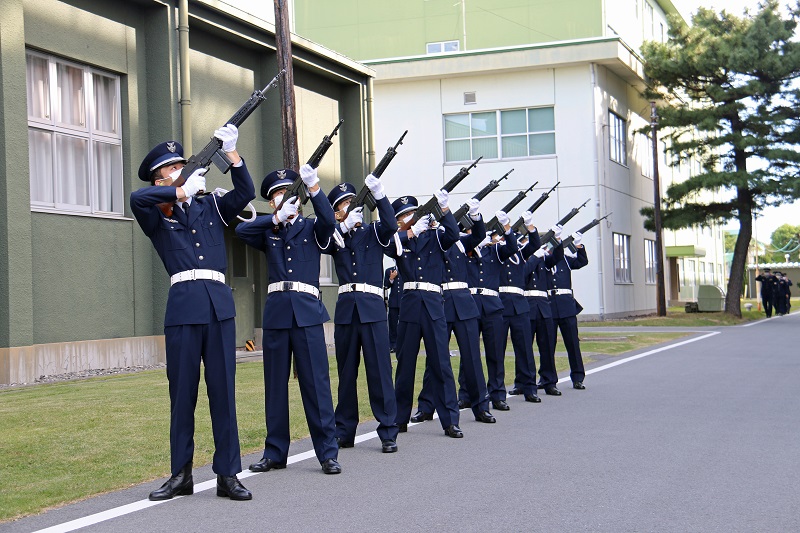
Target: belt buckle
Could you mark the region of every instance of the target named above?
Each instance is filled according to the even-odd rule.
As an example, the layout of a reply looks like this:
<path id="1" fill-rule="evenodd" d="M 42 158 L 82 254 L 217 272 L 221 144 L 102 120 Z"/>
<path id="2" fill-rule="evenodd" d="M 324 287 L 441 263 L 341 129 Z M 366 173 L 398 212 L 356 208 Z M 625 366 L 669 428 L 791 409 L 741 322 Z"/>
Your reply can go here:
<path id="1" fill-rule="evenodd" d="M 350 286 L 350 292 L 356 292 L 356 283 L 351 283 Z"/>
<path id="2" fill-rule="evenodd" d="M 284 291 L 291 291 L 292 289 L 292 282 L 288 281 L 283 281 L 282 284 L 281 290 Z"/>

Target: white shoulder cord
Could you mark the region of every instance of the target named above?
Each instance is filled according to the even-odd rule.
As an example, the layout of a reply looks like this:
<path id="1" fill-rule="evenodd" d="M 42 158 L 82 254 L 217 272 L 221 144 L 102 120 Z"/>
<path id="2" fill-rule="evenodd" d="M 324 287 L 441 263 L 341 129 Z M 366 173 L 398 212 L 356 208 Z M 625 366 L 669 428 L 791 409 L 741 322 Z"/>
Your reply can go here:
<path id="1" fill-rule="evenodd" d="M 216 209 L 220 218 L 225 225 L 228 226 L 227 222 L 223 218 L 219 210 L 216 198 L 217 196 L 221 196 L 220 197 L 229 192 L 230 191 L 217 187 L 211 194 L 215 204 Z M 256 210 L 252 203 L 248 203 L 248 207 L 251 212 L 251 216 L 249 219 L 245 219 L 238 215 L 237 216 L 238 219 L 244 222 L 251 222 L 256 220 L 257 214 Z"/>

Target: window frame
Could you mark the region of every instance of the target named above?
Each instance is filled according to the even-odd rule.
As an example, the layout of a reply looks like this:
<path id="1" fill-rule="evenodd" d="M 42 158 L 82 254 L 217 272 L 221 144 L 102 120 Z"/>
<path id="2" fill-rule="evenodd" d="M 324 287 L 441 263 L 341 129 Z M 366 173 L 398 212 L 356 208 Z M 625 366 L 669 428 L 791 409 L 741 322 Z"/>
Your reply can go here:
<path id="1" fill-rule="evenodd" d="M 630 242 L 631 236 L 626 234 L 612 232 L 613 253 L 614 263 L 614 278 L 615 284 L 620 284 L 629 285 L 633 283 L 631 269 Z"/>
<path id="2" fill-rule="evenodd" d="M 644 259 L 645 263 L 645 285 L 657 285 L 657 273 L 656 250 L 656 240 L 644 238 L 645 248 L 645 255 Z"/>
<path id="3" fill-rule="evenodd" d="M 118 219 L 125 218 L 125 181 L 123 169 L 121 77 L 117 74 L 51 54 L 47 54 L 31 49 L 26 49 L 26 70 L 29 57 L 47 61 L 47 102 L 49 114 L 43 118 L 29 115 L 26 107 L 28 132 L 43 132 L 50 136 L 50 183 L 53 202 L 30 198 L 31 211 Z M 86 143 L 86 152 L 82 159 L 86 169 L 84 180 L 89 205 L 75 204 L 63 202 L 63 184 L 57 173 L 59 156 L 64 155 L 58 148 L 58 137 L 63 138 L 78 139 Z M 83 124 L 71 124 L 56 121 L 58 101 L 58 70 L 60 65 L 80 70 L 82 84 L 80 102 L 83 114 Z M 94 82 L 97 76 L 110 78 L 114 83 L 113 93 L 116 115 L 113 119 L 119 129 L 117 134 L 96 129 L 94 124 L 97 113 Z M 115 147 L 116 152 L 111 163 L 119 169 L 118 176 L 108 176 L 108 185 L 112 191 L 110 199 L 111 210 L 103 210 L 98 203 L 100 177 L 95 170 L 97 143 Z M 31 186 L 35 174 L 29 164 L 29 182 Z M 26 75 L 26 88 L 29 82 Z M 113 210 L 116 205 L 119 211 Z"/>
<path id="4" fill-rule="evenodd" d="M 473 160 L 477 158 L 473 148 L 473 141 L 495 138 L 497 157 L 484 157 L 484 161 L 511 161 L 516 160 L 553 158 L 558 154 L 555 145 L 555 105 L 542 105 L 540 106 L 520 107 L 479 111 L 479 110 L 456 113 L 442 114 L 443 126 L 443 158 L 446 164 L 455 164 Z M 495 119 L 496 133 L 489 135 L 472 135 L 472 115 L 494 113 Z M 524 111 L 526 124 L 524 133 L 504 133 L 502 125 L 503 112 Z M 530 110 L 551 109 L 553 113 L 553 129 L 531 131 Z M 457 137 L 447 138 L 446 123 L 448 117 L 467 116 L 469 131 L 469 137 Z M 527 155 L 503 157 L 503 139 L 525 135 Z M 531 136 L 553 135 L 553 153 L 532 155 L 530 149 Z M 470 159 L 448 159 L 447 150 L 447 141 L 468 141 L 470 146 Z"/>
<path id="5" fill-rule="evenodd" d="M 458 52 L 460 51 L 460 40 L 445 40 L 447 41 L 426 42 L 426 55 L 446 54 Z M 456 45 L 456 50 L 446 50 L 447 45 L 452 45 L 454 42 Z M 438 45 L 439 49 L 438 51 L 430 51 L 429 48 L 433 45 Z"/>
<path id="6" fill-rule="evenodd" d="M 628 166 L 628 155 L 627 151 L 628 147 L 627 136 L 628 133 L 627 122 L 622 116 L 609 109 L 609 158 L 611 161 L 626 167 Z M 621 156 L 622 160 L 616 158 Z"/>

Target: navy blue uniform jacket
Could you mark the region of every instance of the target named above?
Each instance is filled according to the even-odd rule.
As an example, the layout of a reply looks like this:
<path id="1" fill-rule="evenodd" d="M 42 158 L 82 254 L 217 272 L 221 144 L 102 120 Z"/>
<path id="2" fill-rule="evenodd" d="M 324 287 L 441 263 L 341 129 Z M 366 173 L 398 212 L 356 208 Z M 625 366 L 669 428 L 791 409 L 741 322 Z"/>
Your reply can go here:
<path id="1" fill-rule="evenodd" d="M 400 308 L 400 300 L 402 292 L 402 278 L 398 270 L 398 272 L 393 281 L 391 281 L 389 276 L 391 272 L 397 270 L 396 267 L 391 267 L 386 269 L 384 276 L 383 288 L 389 290 L 388 301 L 388 308 Z"/>
<path id="2" fill-rule="evenodd" d="M 458 242 L 446 251 L 444 283 L 457 282 L 468 283 L 468 269 L 467 252 L 471 250 L 483 240 L 485 233 L 473 232 L 460 238 Z M 475 301 L 468 288 L 464 289 L 446 290 L 444 294 L 445 317 L 448 323 L 467 320 L 480 317 L 480 312 Z"/>
<path id="3" fill-rule="evenodd" d="M 589 264 L 585 246 L 577 247 L 577 257 L 571 257 L 565 256 L 548 272 L 548 290 L 559 289 L 572 289 L 571 271 L 581 268 Z M 578 306 L 573 294 L 567 294 L 565 295 L 552 295 L 549 297 L 554 318 L 562 318 L 576 316 L 579 311 Z"/>

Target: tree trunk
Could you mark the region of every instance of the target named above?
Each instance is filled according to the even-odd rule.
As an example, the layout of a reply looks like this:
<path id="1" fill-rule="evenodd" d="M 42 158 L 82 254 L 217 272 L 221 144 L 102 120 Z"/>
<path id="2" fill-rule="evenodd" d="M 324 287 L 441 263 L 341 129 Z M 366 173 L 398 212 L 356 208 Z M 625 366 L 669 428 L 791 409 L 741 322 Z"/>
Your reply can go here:
<path id="1" fill-rule="evenodd" d="M 734 249 L 725 303 L 725 312 L 737 317 L 742 317 L 740 300 L 742 293 L 747 254 L 752 234 L 752 200 L 748 189 L 738 188 L 738 218 L 740 226 L 739 232 Z"/>

